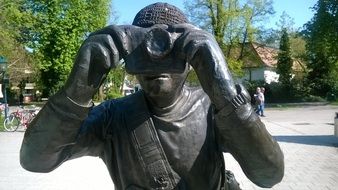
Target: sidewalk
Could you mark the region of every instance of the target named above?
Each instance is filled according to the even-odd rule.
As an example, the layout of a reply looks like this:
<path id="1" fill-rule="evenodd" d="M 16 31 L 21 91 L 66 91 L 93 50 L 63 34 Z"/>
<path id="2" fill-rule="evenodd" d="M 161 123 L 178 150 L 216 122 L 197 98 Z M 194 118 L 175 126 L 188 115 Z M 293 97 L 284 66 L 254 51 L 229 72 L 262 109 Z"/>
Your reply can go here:
<path id="1" fill-rule="evenodd" d="M 267 117 L 262 118 L 271 134 L 277 139 L 284 153 L 285 163 L 285 176 L 281 183 L 276 185 L 271 189 L 278 190 L 334 190 L 338 189 L 338 137 L 333 136 L 334 131 L 334 127 L 333 123 L 335 114 L 338 110 L 338 106 L 317 106 L 311 107 L 307 107 L 283 109 L 267 109 L 266 112 Z M 226 155 L 226 159 L 227 167 L 234 171 L 236 177 L 240 183 L 243 190 L 259 190 L 264 189 L 256 186 L 247 179 L 236 162 L 231 155 Z"/>
<path id="2" fill-rule="evenodd" d="M 333 132 L 334 128 L 333 123 L 334 113 L 338 111 L 338 106 L 316 106 L 312 107 L 301 107 L 285 109 L 266 109 L 266 117 L 262 119 L 270 132 L 279 142 L 284 153 L 285 161 L 285 175 L 283 181 L 272 188 L 276 190 L 333 190 L 338 189 L 338 138 L 333 136 Z M 28 172 L 21 168 L 18 159 L 20 146 L 23 136 L 22 132 L 7 133 L 3 132 L 0 135 L 0 190 L 69 190 L 77 189 L 86 190 L 110 190 L 114 189 L 107 170 L 101 160 L 97 158 L 85 157 L 67 162 L 51 173 L 44 174 Z M 243 190 L 258 190 L 263 189 L 256 186 L 246 178 L 236 161 L 227 153 L 225 157 L 227 168 L 233 171 Z"/>

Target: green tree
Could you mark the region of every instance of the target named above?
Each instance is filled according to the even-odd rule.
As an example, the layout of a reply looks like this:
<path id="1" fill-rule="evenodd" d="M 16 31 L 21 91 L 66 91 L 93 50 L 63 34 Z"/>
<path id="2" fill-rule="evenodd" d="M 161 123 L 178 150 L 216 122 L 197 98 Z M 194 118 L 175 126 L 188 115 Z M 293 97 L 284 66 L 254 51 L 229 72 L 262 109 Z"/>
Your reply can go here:
<path id="1" fill-rule="evenodd" d="M 244 30 L 242 39 L 241 44 L 241 50 L 238 59 L 242 59 L 245 45 L 246 42 L 252 42 L 254 38 L 256 32 L 258 31 L 256 27 L 257 27 L 258 23 L 259 23 L 266 20 L 268 16 L 274 14 L 274 10 L 272 5 L 274 1 L 270 0 L 247 0 L 247 1 L 244 5 L 242 11 L 243 9 L 244 26 Z"/>
<path id="2" fill-rule="evenodd" d="M 282 85 L 286 87 L 290 87 L 291 76 L 292 72 L 292 67 L 293 61 L 291 57 L 290 44 L 288 34 L 286 29 L 282 29 L 282 34 L 280 42 L 280 46 L 278 55 L 277 68 L 277 72 L 279 75 L 279 81 Z"/>
<path id="3" fill-rule="evenodd" d="M 203 29 L 207 30 L 214 34 L 215 38 L 225 55 L 230 69 L 235 75 L 239 75 L 241 72 L 241 63 L 234 58 L 231 58 L 231 49 L 238 47 L 239 41 L 239 37 L 241 33 L 240 28 L 238 24 L 240 19 L 240 8 L 238 0 L 195 0 L 193 1 L 185 1 L 185 8 L 189 18 L 191 22 Z M 194 78 L 194 72 L 192 72 L 189 77 L 189 80 Z"/>
<path id="4" fill-rule="evenodd" d="M 281 15 L 279 20 L 276 24 L 281 30 L 284 29 L 286 29 L 288 33 L 294 32 L 295 31 L 294 26 L 294 18 L 290 17 L 284 10 L 282 14 L 283 15 Z"/>
<path id="5" fill-rule="evenodd" d="M 278 30 L 271 28 L 267 29 L 263 28 L 261 28 L 257 30 L 257 33 L 255 37 L 256 37 L 256 41 L 261 44 L 263 44 L 267 46 L 276 48 L 277 49 L 279 48 L 280 32 Z"/>
<path id="6" fill-rule="evenodd" d="M 20 42 L 20 32 L 21 28 L 29 26 L 32 24 L 30 14 L 29 12 L 24 12 L 21 8 L 23 4 L 24 0 L 0 0 L 0 55 L 5 56 L 8 61 L 8 68 L 7 72 L 9 77 L 10 84 L 16 86 L 32 74 L 32 72 L 35 77 L 34 73 L 35 69 L 32 65 L 32 58 L 30 54 L 26 49 Z"/>
<path id="7" fill-rule="evenodd" d="M 109 72 L 105 81 L 102 87 L 103 88 L 103 92 L 106 96 L 104 99 L 108 99 L 117 98 L 122 96 L 122 88 L 126 77 L 126 73 L 125 68 L 123 63 L 116 68 Z M 99 98 L 102 100 L 103 98 Z"/>
<path id="8" fill-rule="evenodd" d="M 292 56 L 293 58 L 300 59 L 303 61 L 305 61 L 305 57 L 306 51 L 305 46 L 306 48 L 306 42 L 304 38 L 297 32 L 298 33 L 292 33 L 290 36 L 290 44 Z"/>
<path id="9" fill-rule="evenodd" d="M 334 0 L 319 0 L 313 8 L 315 13 L 312 19 L 305 26 L 305 30 L 303 31 L 307 44 L 306 43 L 307 59 L 308 59 L 307 66 L 309 69 L 308 77 L 308 81 L 314 95 L 318 95 L 324 97 L 328 95 L 332 95 L 337 97 L 338 85 L 338 29 L 338 20 L 337 16 L 338 8 L 338 1 Z"/>
<path id="10" fill-rule="evenodd" d="M 208 30 L 214 34 L 216 40 L 219 44 L 222 49 L 225 48 L 225 41 L 232 43 L 235 39 L 236 33 L 234 28 L 233 21 L 238 17 L 239 9 L 238 0 L 198 0 L 194 1 L 185 1 L 185 8 L 189 18 L 190 18 L 191 22 L 204 29 Z M 232 28 L 230 29 L 226 27 Z M 225 32 L 230 31 L 227 33 Z"/>
<path id="11" fill-rule="evenodd" d="M 277 31 L 279 35 L 279 39 L 281 39 L 281 35 L 283 34 L 283 29 L 284 31 L 285 29 L 288 34 L 290 47 L 291 57 L 293 60 L 298 62 L 303 66 L 303 73 L 299 73 L 297 74 L 301 74 L 302 78 L 306 73 L 306 69 L 304 65 L 306 61 L 305 56 L 306 53 L 305 48 L 306 43 L 304 37 L 295 29 L 294 24 L 294 19 L 291 17 L 285 12 L 283 12 L 280 18 L 278 23 L 275 24 L 280 28 L 279 32 Z"/>
<path id="12" fill-rule="evenodd" d="M 32 49 L 35 57 L 37 61 L 37 65 L 41 74 L 41 83 L 43 87 L 43 96 L 49 96 L 56 92 L 64 83 L 71 69 L 75 55 L 82 42 L 89 33 L 105 26 L 107 22 L 109 14 L 110 0 L 52 0 L 48 1 L 42 0 L 26 0 L 23 8 L 24 10 L 32 13 L 33 19 L 33 23 L 32 27 L 27 27 L 22 30 L 23 34 L 24 34 L 22 40 L 25 41 L 27 46 Z"/>
<path id="13" fill-rule="evenodd" d="M 185 8 L 188 13 L 188 16 L 192 23 L 204 29 L 208 30 L 214 34 L 215 38 L 222 49 L 227 60 L 229 67 L 233 74 L 238 75 L 242 75 L 242 61 L 239 60 L 243 57 L 243 51 L 245 43 L 253 40 L 255 31 L 257 31 L 255 25 L 264 20 L 268 15 L 273 13 L 272 0 L 247 0 L 243 3 L 238 0 L 191 0 L 189 1 L 185 1 Z"/>

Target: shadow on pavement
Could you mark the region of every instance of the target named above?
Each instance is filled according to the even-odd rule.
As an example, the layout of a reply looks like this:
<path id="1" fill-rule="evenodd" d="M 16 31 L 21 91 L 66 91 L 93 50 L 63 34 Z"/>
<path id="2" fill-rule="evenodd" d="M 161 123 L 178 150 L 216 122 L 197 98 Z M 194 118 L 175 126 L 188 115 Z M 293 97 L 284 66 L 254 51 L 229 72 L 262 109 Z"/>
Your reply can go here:
<path id="1" fill-rule="evenodd" d="M 299 136 L 274 136 L 275 139 L 279 142 L 296 143 L 301 144 L 314 145 L 323 146 L 338 147 L 338 137 L 336 137 L 332 135 L 303 135 Z"/>

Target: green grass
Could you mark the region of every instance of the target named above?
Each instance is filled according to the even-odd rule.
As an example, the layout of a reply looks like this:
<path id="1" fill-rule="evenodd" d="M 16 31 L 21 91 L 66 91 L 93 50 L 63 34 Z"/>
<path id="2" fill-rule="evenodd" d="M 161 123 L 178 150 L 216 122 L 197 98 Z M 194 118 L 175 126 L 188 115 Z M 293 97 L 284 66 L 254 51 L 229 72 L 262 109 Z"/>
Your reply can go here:
<path id="1" fill-rule="evenodd" d="M 0 131 L 4 131 L 5 130 L 3 126 L 4 116 L 5 115 L 1 114 L 0 121 Z"/>
<path id="2" fill-rule="evenodd" d="M 335 102 L 330 102 L 331 105 L 335 105 L 338 106 L 338 101 L 333 101 Z"/>

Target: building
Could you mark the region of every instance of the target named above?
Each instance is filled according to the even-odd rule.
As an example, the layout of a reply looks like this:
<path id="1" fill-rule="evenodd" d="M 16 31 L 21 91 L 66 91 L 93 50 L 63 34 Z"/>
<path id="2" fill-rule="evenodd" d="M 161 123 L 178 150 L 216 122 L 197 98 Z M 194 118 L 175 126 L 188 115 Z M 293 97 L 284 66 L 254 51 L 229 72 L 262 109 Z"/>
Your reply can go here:
<path id="1" fill-rule="evenodd" d="M 262 44 L 252 42 L 250 43 L 246 43 L 244 49 L 243 56 L 242 60 L 244 65 L 243 68 L 244 72 L 244 76 L 238 79 L 241 81 L 263 81 L 269 84 L 272 82 L 278 82 L 279 75 L 276 72 L 277 63 L 278 59 L 277 58 L 279 50 L 275 48 L 266 46 Z M 294 77 L 301 76 L 305 73 L 306 69 L 305 65 L 299 60 L 295 59 L 294 58 L 292 70 L 293 68 Z"/>

